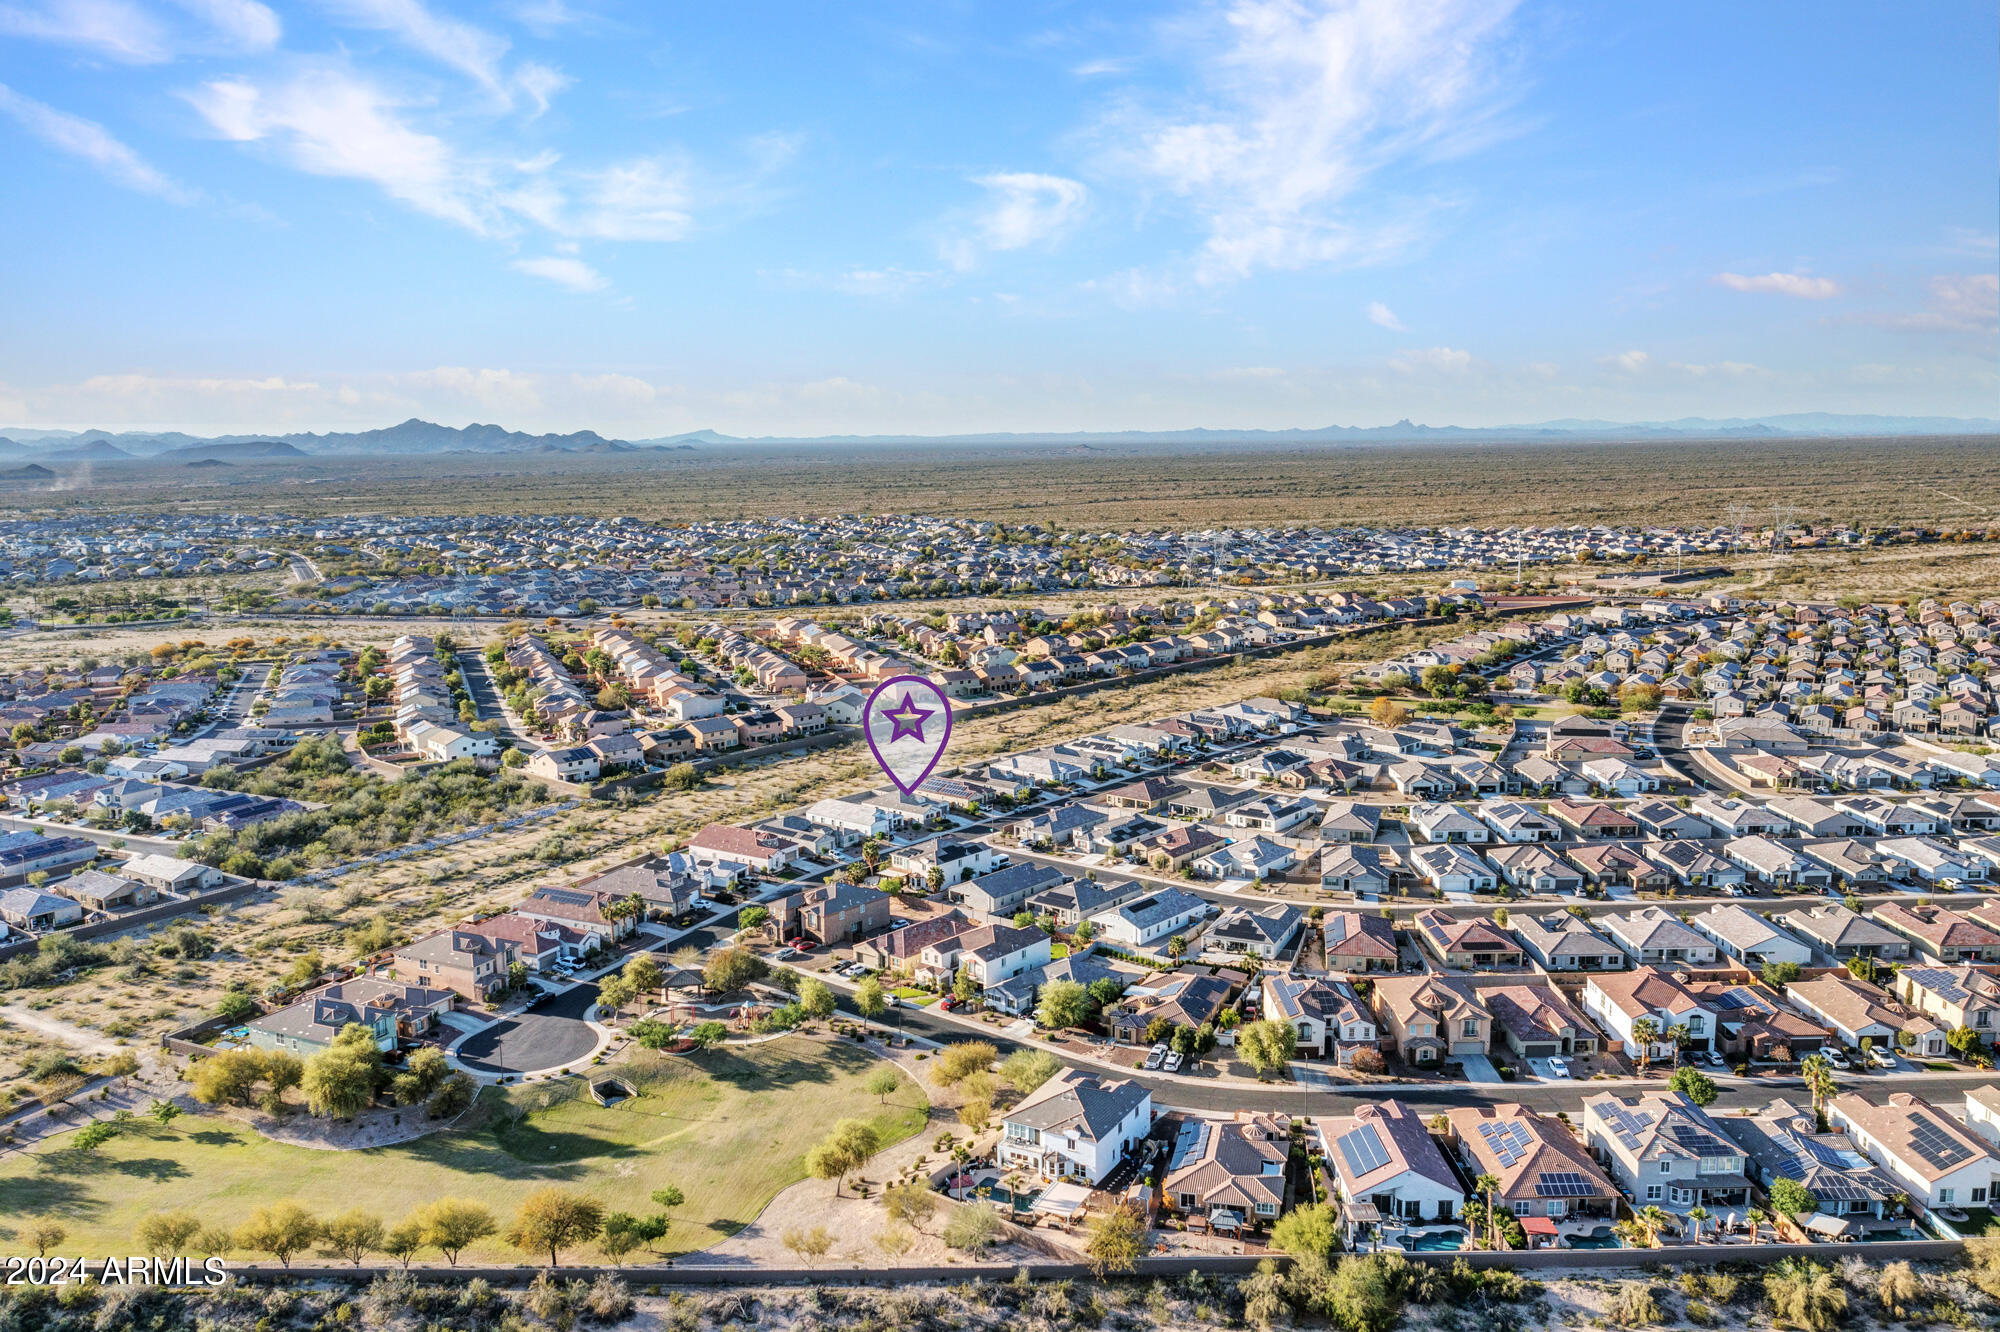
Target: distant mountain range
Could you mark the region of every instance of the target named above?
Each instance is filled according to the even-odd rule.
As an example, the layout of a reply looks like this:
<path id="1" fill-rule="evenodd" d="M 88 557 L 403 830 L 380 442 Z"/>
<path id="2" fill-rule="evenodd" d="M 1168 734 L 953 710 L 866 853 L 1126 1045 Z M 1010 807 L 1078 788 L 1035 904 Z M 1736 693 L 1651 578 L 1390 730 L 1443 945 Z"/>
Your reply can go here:
<path id="1" fill-rule="evenodd" d="M 201 461 L 276 461 L 334 455 L 390 456 L 612 454 L 639 451 L 696 451 L 704 447 L 779 445 L 1059 445 L 1082 449 L 1095 445 L 1285 445 L 1426 442 L 1455 443 L 1562 442 L 2000 434 L 2000 420 L 1988 418 L 1915 417 L 1800 413 L 1756 418 L 1697 418 L 1635 423 L 1574 419 L 1495 427 L 1426 426 L 1406 421 L 1379 427 L 1332 426 L 1281 430 L 1192 429 L 1164 431 L 1054 432 L 995 432 L 946 436 L 896 435 L 784 437 L 732 437 L 708 429 L 639 440 L 609 439 L 587 430 L 563 434 L 528 434 L 489 424 L 449 427 L 413 418 L 395 426 L 360 432 L 200 437 L 178 432 L 67 431 L 38 428 L 0 428 L 0 461 L 113 462 L 160 458 L 178 463 Z"/>

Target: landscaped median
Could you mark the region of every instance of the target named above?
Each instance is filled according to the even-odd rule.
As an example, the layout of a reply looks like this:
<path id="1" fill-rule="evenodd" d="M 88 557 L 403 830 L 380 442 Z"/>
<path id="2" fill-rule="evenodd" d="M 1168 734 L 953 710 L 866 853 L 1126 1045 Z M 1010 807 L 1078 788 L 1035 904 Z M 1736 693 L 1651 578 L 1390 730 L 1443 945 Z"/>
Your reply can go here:
<path id="1" fill-rule="evenodd" d="M 684 1198 L 663 1241 L 626 1256 L 629 1263 L 701 1249 L 747 1225 L 782 1188 L 806 1176 L 805 1155 L 843 1117 L 867 1122 L 885 1145 L 907 1138 L 925 1123 L 930 1104 L 908 1077 L 886 1097 L 868 1089 L 869 1074 L 887 1066 L 859 1046 L 801 1035 L 747 1048 L 724 1048 L 685 1057 L 642 1051 L 592 1073 L 622 1078 L 640 1093 L 606 1107 L 592 1098 L 582 1077 L 488 1090 L 459 1127 L 396 1146 L 347 1151 L 316 1150 L 274 1142 L 236 1118 L 219 1114 L 183 1115 L 164 1126 L 143 1117 L 86 1151 L 70 1133 L 0 1162 L 0 1216 L 53 1219 L 67 1231 L 66 1252 L 136 1253 L 138 1226 L 153 1213 L 186 1212 L 206 1227 L 239 1228 L 258 1207 L 293 1201 L 321 1220 L 357 1208 L 393 1228 L 424 1202 L 462 1198 L 488 1211 L 499 1232 L 467 1247 L 460 1259 L 488 1264 L 538 1260 L 502 1242 L 524 1196 L 550 1184 L 596 1202 L 606 1213 L 652 1214 L 654 1191 L 678 1188 Z M 269 1260 L 246 1246 L 223 1251 L 235 1261 Z M 575 1261 L 603 1261 L 595 1247 L 583 1243 L 572 1256 Z M 418 1261 L 439 1261 L 433 1248 Z M 207 1254 L 197 1242 L 184 1251 Z"/>

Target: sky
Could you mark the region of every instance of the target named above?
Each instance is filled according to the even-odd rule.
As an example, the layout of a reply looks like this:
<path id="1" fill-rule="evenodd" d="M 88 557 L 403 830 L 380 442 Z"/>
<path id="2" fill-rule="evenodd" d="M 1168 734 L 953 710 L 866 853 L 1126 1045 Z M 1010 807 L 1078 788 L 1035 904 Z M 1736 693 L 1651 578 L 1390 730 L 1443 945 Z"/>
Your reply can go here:
<path id="1" fill-rule="evenodd" d="M 740 435 L 1504 424 L 1574 418 L 1632 421 L 1813 411 L 2000 416 L 1999 6 L 1966 0 L 1909 8 L 1841 0 L 1640 5 L 1522 0 L 1045 0 L 718 4 L 671 0 L 0 0 L 0 425 L 240 431 L 371 428 L 411 417 L 645 438 L 704 428 Z"/>

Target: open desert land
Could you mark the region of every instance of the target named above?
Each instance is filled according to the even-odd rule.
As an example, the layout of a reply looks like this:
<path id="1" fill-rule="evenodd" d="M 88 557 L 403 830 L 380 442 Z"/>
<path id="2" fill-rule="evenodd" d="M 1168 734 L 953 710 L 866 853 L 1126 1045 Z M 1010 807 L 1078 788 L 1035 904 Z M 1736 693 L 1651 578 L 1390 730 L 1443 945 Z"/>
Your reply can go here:
<path id="1" fill-rule="evenodd" d="M 620 513 L 667 522 L 778 514 L 917 512 L 1086 531 L 1217 526 L 1720 523 L 1732 503 L 1763 511 L 1782 501 L 1806 521 L 1936 525 L 1978 522 L 2000 512 L 2000 445 L 1990 436 L 1883 439 L 1754 439 L 1678 442 L 1313 445 L 1282 448 L 1257 440 L 1204 444 L 743 446 L 588 455 L 468 456 L 314 459 L 237 465 L 222 480 L 147 463 L 89 464 L 85 485 L 13 496 L 14 511 L 27 515 L 171 508 L 184 512 L 280 511 L 308 515 L 359 513 L 604 513 L 610 492 Z"/>

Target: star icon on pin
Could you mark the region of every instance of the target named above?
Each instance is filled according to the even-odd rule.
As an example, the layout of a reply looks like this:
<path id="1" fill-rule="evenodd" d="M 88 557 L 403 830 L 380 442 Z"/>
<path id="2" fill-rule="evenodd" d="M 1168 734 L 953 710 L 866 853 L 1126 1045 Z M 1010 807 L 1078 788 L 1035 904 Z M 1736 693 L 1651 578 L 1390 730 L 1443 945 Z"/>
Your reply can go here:
<path id="1" fill-rule="evenodd" d="M 935 714 L 934 710 L 918 707 L 911 693 L 907 691 L 895 708 L 884 711 L 881 715 L 891 720 L 893 731 L 887 743 L 893 743 L 900 739 L 909 738 L 924 743 L 923 723 Z"/>

